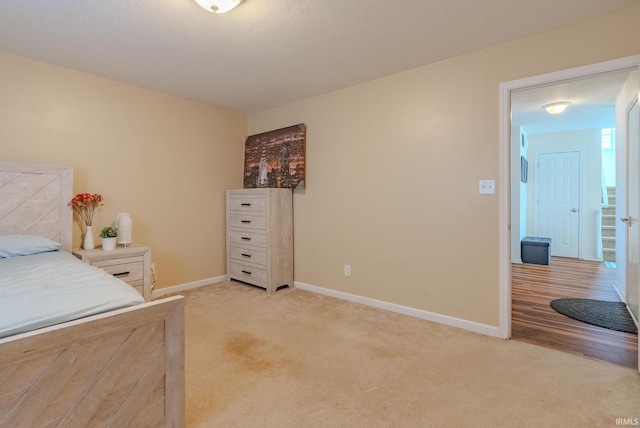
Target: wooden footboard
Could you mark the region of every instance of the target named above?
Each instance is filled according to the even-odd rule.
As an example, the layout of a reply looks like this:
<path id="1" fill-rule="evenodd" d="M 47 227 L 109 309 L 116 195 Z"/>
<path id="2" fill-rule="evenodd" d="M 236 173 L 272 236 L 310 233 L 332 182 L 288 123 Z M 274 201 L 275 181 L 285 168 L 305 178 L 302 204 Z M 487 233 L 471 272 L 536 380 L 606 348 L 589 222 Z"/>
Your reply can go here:
<path id="1" fill-rule="evenodd" d="M 77 427 L 164 427 L 184 427 L 184 302 L 181 295 L 141 305 L 106 313 L 14 336 L 0 340 L 0 427 L 30 427 L 34 426 Z"/>

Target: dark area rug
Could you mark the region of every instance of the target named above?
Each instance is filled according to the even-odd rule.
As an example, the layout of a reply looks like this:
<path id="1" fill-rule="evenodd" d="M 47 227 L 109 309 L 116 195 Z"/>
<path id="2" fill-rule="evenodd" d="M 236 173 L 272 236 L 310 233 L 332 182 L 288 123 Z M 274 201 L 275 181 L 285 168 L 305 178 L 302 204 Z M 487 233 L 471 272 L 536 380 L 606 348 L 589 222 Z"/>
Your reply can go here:
<path id="1" fill-rule="evenodd" d="M 637 334 L 638 330 L 633 320 L 626 307 L 626 303 L 590 299 L 572 298 L 563 298 L 550 301 L 550 306 L 559 313 L 582 322 L 622 332 Z"/>

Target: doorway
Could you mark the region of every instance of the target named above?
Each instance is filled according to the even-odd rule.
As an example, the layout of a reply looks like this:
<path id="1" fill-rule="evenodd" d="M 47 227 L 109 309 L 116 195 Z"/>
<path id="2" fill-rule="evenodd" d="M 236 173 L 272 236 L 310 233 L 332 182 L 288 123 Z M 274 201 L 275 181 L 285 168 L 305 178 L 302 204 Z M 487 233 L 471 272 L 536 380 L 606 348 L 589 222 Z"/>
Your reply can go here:
<path id="1" fill-rule="evenodd" d="M 511 96 L 513 91 L 521 90 L 549 85 L 559 82 L 563 82 L 625 70 L 637 70 L 640 65 L 640 56 L 631 57 L 540 76 L 500 84 L 500 142 L 501 146 L 500 155 L 500 178 L 502 183 L 511 183 L 511 187 L 503 185 L 500 191 L 500 329 L 500 335 L 506 338 L 511 337 L 511 311 L 512 307 L 511 270 L 512 255 L 511 250 L 517 241 L 512 239 L 511 228 L 520 228 L 519 223 L 514 226 L 511 207 L 511 191 L 518 185 L 511 179 L 511 169 L 514 164 L 513 159 L 518 157 L 511 149 L 512 132 L 510 116 L 511 108 Z"/>
<path id="2" fill-rule="evenodd" d="M 582 180 L 580 174 L 580 152 L 575 151 L 569 152 L 542 152 L 537 156 L 538 174 L 536 174 L 535 199 L 535 235 L 539 237 L 551 238 L 551 256 L 557 256 L 573 258 L 579 258 L 579 223 L 580 189 Z"/>

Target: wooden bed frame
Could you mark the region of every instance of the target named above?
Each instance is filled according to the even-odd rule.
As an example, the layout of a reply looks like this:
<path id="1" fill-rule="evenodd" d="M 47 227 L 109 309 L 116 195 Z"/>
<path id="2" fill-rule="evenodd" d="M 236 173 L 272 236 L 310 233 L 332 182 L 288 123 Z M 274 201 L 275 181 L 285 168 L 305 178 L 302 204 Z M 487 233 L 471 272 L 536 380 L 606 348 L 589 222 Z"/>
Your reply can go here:
<path id="1" fill-rule="evenodd" d="M 0 427 L 56 426 L 61 427 L 100 426 L 131 427 L 185 427 L 184 380 L 184 303 L 182 295 L 109 312 L 5 338 L 0 340 Z M 67 205 L 72 196 L 72 167 L 0 162 L 0 234 L 38 234 L 62 242 L 64 251 L 71 251 L 72 214 Z"/>

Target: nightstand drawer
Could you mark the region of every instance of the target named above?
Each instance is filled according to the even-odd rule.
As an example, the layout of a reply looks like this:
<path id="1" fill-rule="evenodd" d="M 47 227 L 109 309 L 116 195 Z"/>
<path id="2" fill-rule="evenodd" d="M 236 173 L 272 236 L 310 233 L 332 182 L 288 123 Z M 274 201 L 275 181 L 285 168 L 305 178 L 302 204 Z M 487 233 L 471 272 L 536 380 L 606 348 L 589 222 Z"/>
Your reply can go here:
<path id="1" fill-rule="evenodd" d="M 233 195 L 229 199 L 229 203 L 228 210 L 231 211 L 256 212 L 266 212 L 266 197 L 253 196 L 249 195 L 245 196 Z"/>
<path id="2" fill-rule="evenodd" d="M 238 213 L 229 214 L 228 219 L 228 226 L 233 227 L 252 229 L 266 230 L 267 224 L 266 220 L 266 216 Z"/>
<path id="3" fill-rule="evenodd" d="M 141 256 L 139 261 L 133 260 L 136 258 L 110 260 L 95 262 L 91 264 L 108 272 L 119 279 L 129 283 L 140 280 L 141 282 L 144 278 L 144 265 Z"/>
<path id="4" fill-rule="evenodd" d="M 253 263 L 261 265 L 266 265 L 267 259 L 266 251 L 263 249 L 252 249 L 252 248 L 230 245 L 230 252 L 229 257 L 236 260 Z"/>
<path id="5" fill-rule="evenodd" d="M 236 262 L 230 262 L 231 278 L 242 281 L 262 287 L 266 287 L 267 281 L 267 274 L 265 269 L 255 267 L 248 264 L 244 264 Z"/>
<path id="6" fill-rule="evenodd" d="M 100 248 L 92 249 L 80 249 L 73 251 L 73 254 L 84 262 L 96 267 L 100 268 L 122 280 L 142 294 L 146 302 L 151 301 L 152 285 L 153 287 L 151 272 L 151 249 L 148 247 L 134 245 L 129 247 L 118 247 L 113 250 L 104 250 Z"/>

